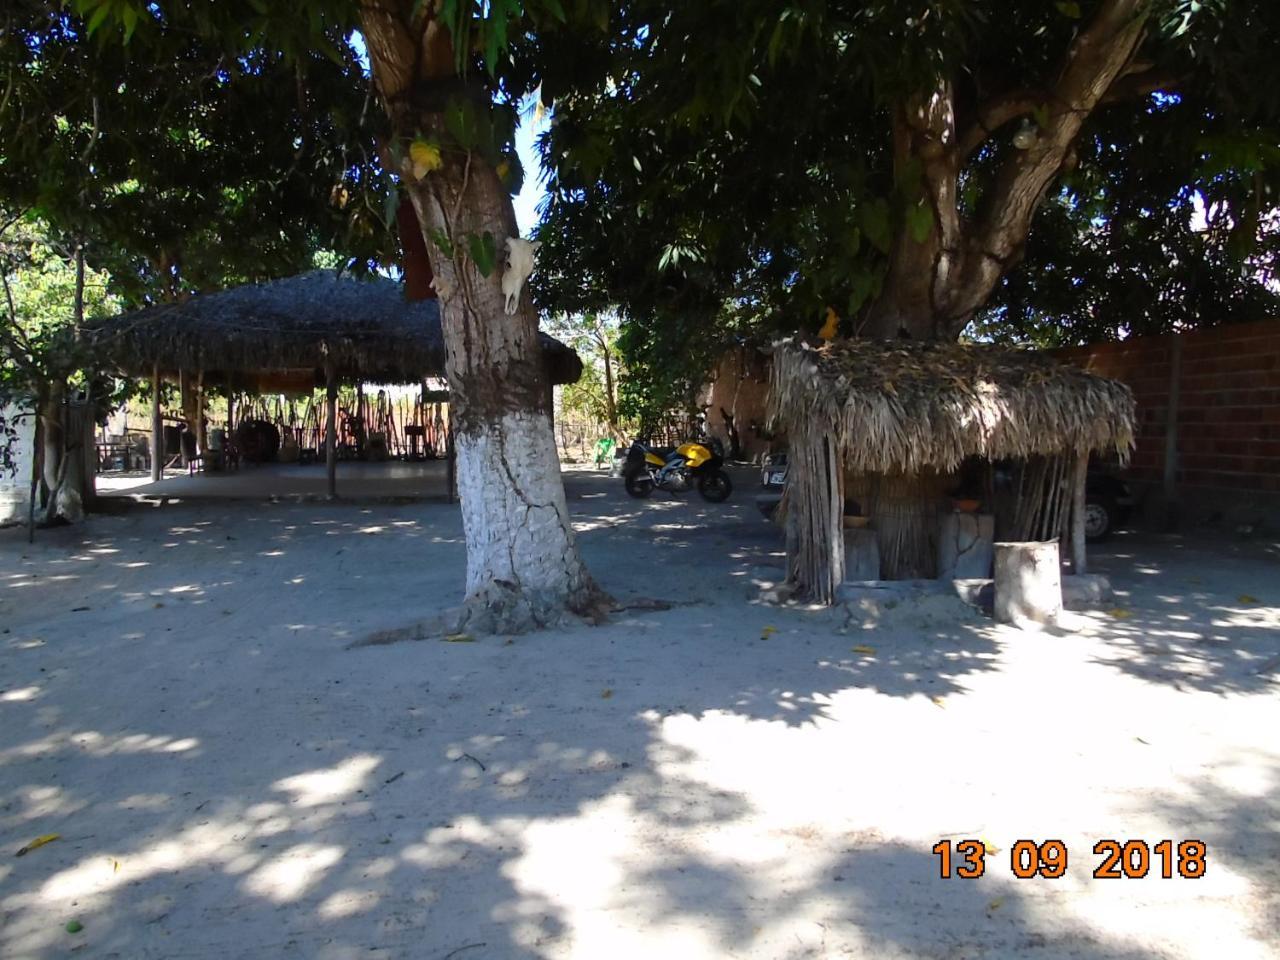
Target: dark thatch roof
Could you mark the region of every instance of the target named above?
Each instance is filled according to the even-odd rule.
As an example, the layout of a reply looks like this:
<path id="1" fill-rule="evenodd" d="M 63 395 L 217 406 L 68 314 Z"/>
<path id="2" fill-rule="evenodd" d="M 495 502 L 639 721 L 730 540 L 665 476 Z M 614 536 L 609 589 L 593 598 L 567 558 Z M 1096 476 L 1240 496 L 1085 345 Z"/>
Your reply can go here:
<path id="1" fill-rule="evenodd" d="M 774 422 L 788 431 L 817 428 L 836 437 L 847 468 L 858 473 L 914 473 L 923 468 L 950 470 L 968 456 L 1001 459 L 1084 451 L 1115 452 L 1126 458 L 1134 441 L 1135 402 L 1127 385 L 1058 362 L 1040 353 L 992 346 L 896 341 L 843 340 L 816 347 L 791 339 L 775 345 L 769 412 Z"/>
<path id="2" fill-rule="evenodd" d="M 125 373 L 147 377 L 157 363 L 168 374 L 180 369 L 205 371 L 206 379 L 244 380 L 268 371 L 309 369 L 321 372 L 327 355 L 336 365 L 342 379 L 372 382 L 409 382 L 443 374 L 445 353 L 437 301 L 407 302 L 400 283 L 381 277 L 359 279 L 329 270 L 318 270 L 293 277 L 194 296 L 183 302 L 125 313 L 96 322 L 92 331 L 102 357 Z M 570 347 L 542 333 L 541 342 L 553 383 L 572 383 L 581 376 L 582 361 Z"/>

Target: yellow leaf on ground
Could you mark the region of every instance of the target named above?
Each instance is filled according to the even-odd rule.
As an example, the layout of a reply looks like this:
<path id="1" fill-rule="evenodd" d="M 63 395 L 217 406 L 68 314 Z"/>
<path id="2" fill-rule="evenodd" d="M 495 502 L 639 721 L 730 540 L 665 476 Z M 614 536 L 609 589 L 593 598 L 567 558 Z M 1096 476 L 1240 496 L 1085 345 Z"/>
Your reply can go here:
<path id="1" fill-rule="evenodd" d="M 1132 613 L 1130 610 L 1123 608 L 1112 608 L 1106 612 L 1112 617 L 1116 619 L 1128 619 L 1132 617 Z"/>
<path id="2" fill-rule="evenodd" d="M 39 836 L 34 839 L 17 851 L 15 855 L 21 857 L 34 850 L 47 844 L 60 839 L 60 834 L 53 833 Z"/>
<path id="3" fill-rule="evenodd" d="M 863 644 L 852 646 L 852 652 L 867 655 L 874 655 L 876 651 L 874 647 Z"/>
<path id="4" fill-rule="evenodd" d="M 609 699 L 613 696 L 613 692 L 611 688 L 607 688 L 602 692 L 601 697 L 603 699 Z"/>
<path id="5" fill-rule="evenodd" d="M 457 633 L 446 635 L 441 639 L 445 642 L 456 643 L 466 643 L 475 642 L 475 638 L 469 634 L 463 633 Z"/>
<path id="6" fill-rule="evenodd" d="M 930 698 L 933 703 L 940 708 L 945 709 L 945 702 L 943 697 L 939 696 L 934 696 Z"/>
<path id="7" fill-rule="evenodd" d="M 772 635 L 778 632 L 776 627 L 770 626 L 764 626 L 761 631 L 761 639 L 767 639 Z"/>
<path id="8" fill-rule="evenodd" d="M 987 912 L 993 912 L 999 909 L 1003 904 L 1003 898 L 997 898 L 990 901 L 987 906 Z"/>
<path id="9" fill-rule="evenodd" d="M 1257 598 L 1248 594 L 1242 594 L 1237 597 L 1239 603 L 1254 604 L 1259 602 Z"/>
<path id="10" fill-rule="evenodd" d="M 986 855 L 994 855 L 1000 852 L 1000 848 L 993 844 L 987 839 L 983 838 L 981 841 L 983 845 Z"/>

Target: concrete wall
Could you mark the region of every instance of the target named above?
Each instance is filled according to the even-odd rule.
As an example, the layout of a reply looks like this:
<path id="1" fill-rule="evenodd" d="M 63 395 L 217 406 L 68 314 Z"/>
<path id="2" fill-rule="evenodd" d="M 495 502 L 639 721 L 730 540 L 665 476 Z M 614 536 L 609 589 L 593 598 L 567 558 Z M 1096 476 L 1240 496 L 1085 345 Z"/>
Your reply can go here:
<path id="1" fill-rule="evenodd" d="M 706 418 L 708 433 L 724 441 L 728 450 L 728 431 L 721 410 L 726 410 L 734 419 L 744 460 L 753 460 L 770 450 L 771 440 L 765 428 L 767 412 L 769 368 L 767 356 L 750 347 L 741 347 L 726 352 L 717 365 L 708 388 Z"/>
<path id="2" fill-rule="evenodd" d="M 1224 326 L 1175 335 L 1132 338 L 1126 341 L 1053 351 L 1060 358 L 1130 384 L 1138 404 L 1138 443 L 1128 476 L 1155 491 L 1163 487 L 1167 433 L 1171 415 L 1175 425 L 1174 473 L 1178 500 L 1193 505 L 1200 499 L 1239 507 L 1257 503 L 1272 509 L 1280 500 L 1280 319 L 1250 324 Z M 1171 404 L 1176 366 L 1176 406 Z"/>
<path id="3" fill-rule="evenodd" d="M 27 416 L 17 423 L 18 440 L 14 450 L 17 462 L 17 473 L 12 476 L 0 470 L 0 524 L 26 520 L 34 446 L 34 417 Z M 18 413 L 16 409 L 7 406 L 0 413 L 6 421 Z"/>

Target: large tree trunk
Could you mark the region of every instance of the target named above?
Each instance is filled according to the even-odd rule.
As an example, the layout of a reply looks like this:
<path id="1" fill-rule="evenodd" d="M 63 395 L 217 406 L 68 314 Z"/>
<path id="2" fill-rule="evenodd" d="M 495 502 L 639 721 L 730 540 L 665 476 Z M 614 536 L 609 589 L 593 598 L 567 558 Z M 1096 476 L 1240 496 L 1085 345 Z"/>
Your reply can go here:
<path id="1" fill-rule="evenodd" d="M 1034 215 L 1061 171 L 1072 164 L 1074 145 L 1086 118 L 1110 96 L 1118 96 L 1117 80 L 1134 80 L 1144 68 L 1133 63 L 1150 11 L 1150 0 L 1104 0 L 1085 29 L 1073 40 L 1055 80 L 1041 88 L 1015 90 L 979 103 L 970 116 L 958 118 L 953 83 L 941 76 L 931 88 L 904 99 L 893 115 L 894 183 L 907 202 L 894 233 L 882 291 L 869 308 L 860 332 L 870 337 L 955 340 L 1008 272 L 1021 260 Z M 975 210 L 965 217 L 960 208 L 959 183 L 967 162 L 995 136 L 1012 141 L 1011 123 L 1036 117 L 1031 138 L 1018 149 L 1002 143 L 1003 160 Z M 910 228 L 923 222 L 911 214 L 927 214 L 928 234 Z M 1140 83 L 1130 85 L 1138 95 L 1150 91 Z"/>
<path id="2" fill-rule="evenodd" d="M 577 551 L 565 500 L 548 403 L 547 375 L 539 344 L 536 315 L 524 295 L 513 315 L 505 314 L 501 262 L 485 277 L 470 255 L 470 239 L 490 234 L 499 252 L 518 233 L 511 200 L 492 163 L 477 154 L 446 147 L 441 167 L 418 180 L 410 168 L 401 172 L 424 234 L 441 304 L 451 414 L 456 434 L 459 491 L 467 551 L 466 597 L 460 627 L 497 632 L 517 632 L 561 622 L 567 611 L 596 619 L 609 602 L 590 577 Z M 448 33 L 437 21 L 422 25 L 411 16 L 412 2 L 362 7 L 362 20 L 375 77 L 397 137 L 433 132 L 445 139 L 441 106 L 414 107 L 412 93 L 417 82 L 450 75 L 454 66 Z M 448 237 L 448 253 L 429 238 Z"/>

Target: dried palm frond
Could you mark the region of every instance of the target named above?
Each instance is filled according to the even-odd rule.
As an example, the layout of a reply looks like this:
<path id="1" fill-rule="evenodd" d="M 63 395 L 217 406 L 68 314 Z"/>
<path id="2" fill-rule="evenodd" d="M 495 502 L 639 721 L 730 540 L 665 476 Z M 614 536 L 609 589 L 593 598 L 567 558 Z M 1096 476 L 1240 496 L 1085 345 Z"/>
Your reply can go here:
<path id="1" fill-rule="evenodd" d="M 381 276 L 362 279 L 328 270 L 317 270 L 289 278 L 195 295 L 179 303 L 160 305 L 99 320 L 88 326 L 103 360 L 126 374 L 149 376 L 157 363 L 167 375 L 181 369 L 206 371 L 205 382 L 275 370 L 321 370 L 327 361 L 335 364 L 341 379 L 371 382 L 410 382 L 443 374 L 445 354 L 439 305 L 435 300 L 406 302 L 401 284 Z M 554 383 L 575 383 L 582 371 L 581 359 L 570 347 L 544 334 L 540 335 L 544 358 Z"/>

